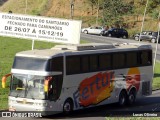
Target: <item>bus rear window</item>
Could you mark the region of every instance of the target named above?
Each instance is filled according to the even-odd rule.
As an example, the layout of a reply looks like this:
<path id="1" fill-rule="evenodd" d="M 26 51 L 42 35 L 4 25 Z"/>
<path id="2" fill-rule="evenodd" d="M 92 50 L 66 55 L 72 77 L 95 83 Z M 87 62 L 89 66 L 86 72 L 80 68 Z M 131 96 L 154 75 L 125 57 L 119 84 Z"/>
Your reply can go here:
<path id="1" fill-rule="evenodd" d="M 46 70 L 47 65 L 48 61 L 44 59 L 40 59 L 27 57 L 15 57 L 14 61 L 13 66 L 14 69 L 18 69 L 31 70 L 41 71 Z"/>

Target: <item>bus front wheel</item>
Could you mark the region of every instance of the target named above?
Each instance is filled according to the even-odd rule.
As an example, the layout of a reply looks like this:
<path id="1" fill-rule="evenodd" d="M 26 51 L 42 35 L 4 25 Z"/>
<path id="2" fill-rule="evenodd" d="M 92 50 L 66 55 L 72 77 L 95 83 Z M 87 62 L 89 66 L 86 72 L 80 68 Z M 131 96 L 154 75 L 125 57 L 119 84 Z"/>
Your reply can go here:
<path id="1" fill-rule="evenodd" d="M 127 94 L 125 90 L 122 90 L 119 96 L 119 100 L 118 104 L 121 106 L 124 106 L 126 104 L 127 98 Z"/>
<path id="2" fill-rule="evenodd" d="M 64 102 L 63 109 L 64 114 L 68 114 L 72 112 L 73 110 L 73 103 L 72 99 L 68 99 Z"/>

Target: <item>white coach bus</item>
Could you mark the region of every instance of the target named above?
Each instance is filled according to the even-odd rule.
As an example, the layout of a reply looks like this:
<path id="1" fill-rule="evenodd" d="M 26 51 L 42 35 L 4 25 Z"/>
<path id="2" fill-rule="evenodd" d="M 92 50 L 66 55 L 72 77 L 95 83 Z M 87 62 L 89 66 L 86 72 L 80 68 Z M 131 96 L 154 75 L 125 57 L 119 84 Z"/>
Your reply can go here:
<path id="1" fill-rule="evenodd" d="M 75 110 L 91 107 L 107 104 L 118 102 L 120 106 L 134 104 L 136 99 L 144 96 L 151 95 L 152 91 L 153 65 L 152 67 L 152 48 L 150 45 L 146 45 L 135 43 L 113 44 L 98 44 L 94 43 L 92 44 L 70 45 L 58 45 L 50 49 L 41 50 L 37 50 L 23 51 L 16 54 L 15 57 L 11 72 L 10 90 L 9 97 L 9 111 L 41 111 L 46 114 L 53 114 L 56 112 L 69 112 Z M 4 87 L 6 76 L 4 76 L 3 81 L 3 87 Z"/>

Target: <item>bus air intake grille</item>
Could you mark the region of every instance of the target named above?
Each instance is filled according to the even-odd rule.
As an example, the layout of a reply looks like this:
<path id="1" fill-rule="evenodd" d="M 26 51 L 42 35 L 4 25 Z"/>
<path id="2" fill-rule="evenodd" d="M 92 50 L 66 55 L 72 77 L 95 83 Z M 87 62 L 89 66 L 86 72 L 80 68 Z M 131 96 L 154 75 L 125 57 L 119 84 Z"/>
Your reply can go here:
<path id="1" fill-rule="evenodd" d="M 149 95 L 150 93 L 150 81 L 146 81 L 148 82 L 143 82 L 142 85 L 142 95 Z"/>
<path id="2" fill-rule="evenodd" d="M 33 105 L 35 103 L 31 102 L 21 101 L 17 101 L 17 103 L 24 104 Z"/>

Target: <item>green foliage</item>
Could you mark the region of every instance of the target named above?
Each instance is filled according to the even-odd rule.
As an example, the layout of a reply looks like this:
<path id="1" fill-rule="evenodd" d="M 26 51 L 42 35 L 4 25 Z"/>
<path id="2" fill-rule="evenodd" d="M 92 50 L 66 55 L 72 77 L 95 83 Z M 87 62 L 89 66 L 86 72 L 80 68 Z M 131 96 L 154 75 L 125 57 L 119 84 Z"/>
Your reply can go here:
<path id="1" fill-rule="evenodd" d="M 103 5 L 104 1 L 105 0 L 87 0 L 90 5 L 98 5 L 98 3 L 101 7 Z"/>
<path id="2" fill-rule="evenodd" d="M 87 0 L 89 4 L 94 5 L 95 4 L 97 0 Z"/>
<path id="3" fill-rule="evenodd" d="M 160 62 L 156 62 L 154 72 L 154 78 L 152 86 L 154 90 L 157 89 L 159 89 L 160 87 L 160 79 L 159 81 L 160 77 L 159 79 L 160 75 Z"/>
<path id="4" fill-rule="evenodd" d="M 130 37 L 131 36 L 141 29 L 141 23 L 143 18 L 144 12 L 146 5 L 147 0 L 103 0 L 98 1 L 100 2 L 99 5 L 100 9 L 98 21 L 99 25 L 114 26 L 118 27 L 122 27 L 126 28 L 129 32 Z M 157 20 L 160 9 L 160 0 L 149 0 L 149 1 L 146 14 L 146 18 L 144 24 L 144 30 L 151 30 L 156 31 L 157 29 Z M 96 18 L 93 18 L 89 20 L 82 23 L 92 24 L 91 25 L 95 24 L 95 22 Z M 97 5 L 97 0 L 88 0 L 90 4 L 91 5 L 95 5 L 91 7 L 95 8 Z M 126 18 L 127 15 L 129 18 L 130 19 Z M 94 13 L 96 14 L 96 10 Z M 150 24 L 151 22 L 152 24 L 152 25 Z M 90 17 L 89 15 L 88 18 Z"/>
<path id="5" fill-rule="evenodd" d="M 34 15 L 40 15 L 40 11 L 36 10 L 32 10 L 31 14 Z"/>
<path id="6" fill-rule="evenodd" d="M 155 9 L 155 10 L 152 11 L 151 15 L 154 19 L 158 19 L 159 13 L 159 11 Z"/>
<path id="7" fill-rule="evenodd" d="M 160 4 L 160 0 L 150 0 L 148 6 L 148 11 L 150 11 L 150 12 L 155 9 L 157 9 L 157 6 L 158 8 Z"/>
<path id="8" fill-rule="evenodd" d="M 117 26 L 122 26 L 123 24 L 123 17 L 121 16 L 128 14 L 128 13 L 132 13 L 133 12 L 132 8 L 133 10 L 133 4 L 131 4 L 127 3 L 122 0 L 106 0 L 104 1 L 103 18 L 104 20 L 103 21 L 107 24 L 111 24 Z"/>
<path id="9" fill-rule="evenodd" d="M 155 19 L 157 19 L 160 11 L 160 0 L 151 0 L 153 1 L 149 1 L 148 6 L 147 12 L 149 12 L 152 18 L 153 17 Z"/>
<path id="10" fill-rule="evenodd" d="M 16 3 L 15 0 L 7 0 L 7 2 L 1 6 L 0 7 L 0 11 L 3 12 L 8 12 L 10 10 L 14 12 L 12 13 L 21 14 L 27 14 L 38 15 L 44 12 L 47 7 L 47 5 L 50 0 L 27 0 L 27 4 L 26 5 L 26 0 L 16 0 Z M 26 10 L 26 13 L 25 12 Z"/>

